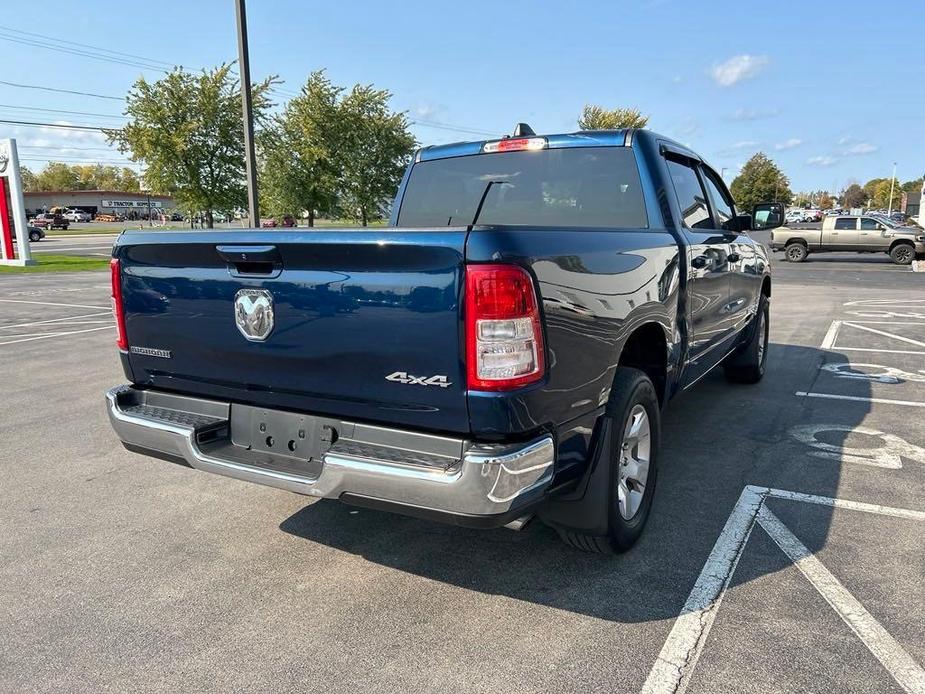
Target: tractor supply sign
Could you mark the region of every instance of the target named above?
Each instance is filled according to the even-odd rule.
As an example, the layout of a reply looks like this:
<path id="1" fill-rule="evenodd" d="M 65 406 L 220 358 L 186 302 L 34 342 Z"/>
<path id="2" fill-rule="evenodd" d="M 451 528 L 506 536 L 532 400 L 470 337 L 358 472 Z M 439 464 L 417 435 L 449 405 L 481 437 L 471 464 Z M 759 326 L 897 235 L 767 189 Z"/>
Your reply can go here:
<path id="1" fill-rule="evenodd" d="M 162 202 L 153 200 L 149 202 L 145 200 L 101 200 L 102 207 L 119 209 L 126 208 L 148 208 L 146 207 L 158 208 L 162 207 Z"/>

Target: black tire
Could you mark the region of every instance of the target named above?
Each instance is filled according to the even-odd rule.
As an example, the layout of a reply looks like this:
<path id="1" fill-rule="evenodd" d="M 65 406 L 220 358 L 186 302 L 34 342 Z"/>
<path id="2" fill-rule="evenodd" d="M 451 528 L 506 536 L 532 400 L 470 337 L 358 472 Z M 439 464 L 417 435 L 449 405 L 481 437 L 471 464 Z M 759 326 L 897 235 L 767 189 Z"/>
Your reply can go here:
<path id="1" fill-rule="evenodd" d="M 611 460 L 605 462 L 609 468 L 609 492 L 606 497 L 607 501 L 608 532 L 606 536 L 594 536 L 562 528 L 555 528 L 564 542 L 580 550 L 605 554 L 626 552 L 638 540 L 649 517 L 657 479 L 657 468 L 660 439 L 660 412 L 658 398 L 653 383 L 644 372 L 633 368 L 619 367 L 616 373 L 610 397 L 603 416 L 610 419 Z M 625 465 L 621 464 L 623 459 L 624 433 L 637 406 L 643 409 L 648 419 L 649 432 L 648 470 L 641 498 L 634 513 L 627 519 L 621 511 L 618 491 L 618 486 L 625 471 Z"/>
<path id="2" fill-rule="evenodd" d="M 747 341 L 735 350 L 723 363 L 724 371 L 727 380 L 733 383 L 750 384 L 758 383 L 763 377 L 767 358 L 769 334 L 769 303 L 767 295 L 762 294 L 759 301 L 758 310 L 749 327 Z"/>
<path id="3" fill-rule="evenodd" d="M 34 231 L 29 233 L 29 238 L 31 242 L 38 242 L 41 240 L 41 236 L 39 232 Z"/>
<path id="4" fill-rule="evenodd" d="M 801 262 L 805 261 L 808 254 L 808 250 L 804 244 L 799 242 L 790 242 L 785 248 L 785 256 L 788 262 Z"/>
<path id="5" fill-rule="evenodd" d="M 900 265 L 910 265 L 915 257 L 915 251 L 912 245 L 905 243 L 898 243 L 890 249 L 889 254 L 893 263 Z"/>

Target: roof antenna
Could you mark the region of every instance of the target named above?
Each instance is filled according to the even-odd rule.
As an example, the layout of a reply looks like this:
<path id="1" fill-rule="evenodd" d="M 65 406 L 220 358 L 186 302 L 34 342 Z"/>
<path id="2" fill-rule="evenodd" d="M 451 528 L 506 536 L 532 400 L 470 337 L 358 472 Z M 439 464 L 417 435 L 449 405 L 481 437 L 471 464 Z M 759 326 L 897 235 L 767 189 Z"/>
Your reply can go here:
<path id="1" fill-rule="evenodd" d="M 536 135 L 535 131 L 526 123 L 521 122 L 516 125 L 513 133 L 513 137 L 530 137 Z"/>

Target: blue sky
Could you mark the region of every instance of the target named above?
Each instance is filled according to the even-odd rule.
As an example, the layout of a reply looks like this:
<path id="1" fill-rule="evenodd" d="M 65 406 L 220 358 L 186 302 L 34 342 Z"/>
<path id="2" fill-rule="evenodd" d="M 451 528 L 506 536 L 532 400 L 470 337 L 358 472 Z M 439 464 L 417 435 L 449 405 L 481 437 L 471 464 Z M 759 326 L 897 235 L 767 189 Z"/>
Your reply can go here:
<path id="1" fill-rule="evenodd" d="M 925 7 L 922 3 L 819 2 L 808 4 L 653 0 L 631 3 L 597 2 L 406 2 L 250 0 L 248 9 L 252 75 L 279 74 L 285 93 L 296 92 L 310 71 L 323 67 L 337 84 L 373 83 L 394 93 L 393 107 L 409 112 L 418 139 L 425 144 L 484 138 L 484 133 L 507 133 L 517 121 L 526 120 L 539 132 L 571 131 L 584 103 L 637 107 L 651 116 L 650 127 L 691 146 L 732 179 L 738 166 L 760 149 L 780 163 L 795 189 L 840 189 L 849 181 L 889 176 L 895 160 L 901 182 L 925 173 L 925 60 L 922 53 Z M 157 3 L 46 0 L 10 7 L 0 21 L 0 80 L 122 97 L 139 74 L 155 79 L 160 65 L 210 66 L 236 58 L 234 12 L 231 0 L 162 1 Z M 1 119 L 118 125 L 122 106 L 117 100 L 51 93 L 0 84 Z M 0 137 L 17 136 L 24 164 L 41 169 L 43 158 L 112 162 L 121 159 L 94 133 L 0 125 Z M 150 69 L 51 50 L 47 46 L 94 53 L 98 51 L 18 32 L 48 35 L 145 58 Z M 108 57 L 133 63 L 138 60 L 109 52 Z M 35 109 L 55 109 L 93 114 L 57 113 Z"/>

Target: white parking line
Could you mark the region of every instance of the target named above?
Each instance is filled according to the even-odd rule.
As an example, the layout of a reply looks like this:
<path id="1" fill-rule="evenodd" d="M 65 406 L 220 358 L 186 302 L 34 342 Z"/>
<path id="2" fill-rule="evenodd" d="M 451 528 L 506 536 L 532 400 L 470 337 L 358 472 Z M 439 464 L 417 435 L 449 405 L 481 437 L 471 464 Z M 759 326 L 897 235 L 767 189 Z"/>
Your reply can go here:
<path id="1" fill-rule="evenodd" d="M 825 336 L 821 345 L 821 349 L 831 349 L 835 342 L 842 323 L 843 322 L 837 320 L 832 322 Z"/>
<path id="2" fill-rule="evenodd" d="M 12 299 L 0 299 L 0 303 L 7 303 L 26 304 L 50 306 L 61 307 L 67 307 L 91 309 L 98 309 L 102 311 L 111 310 L 110 306 L 87 305 L 79 304 L 59 303 Z"/>
<path id="3" fill-rule="evenodd" d="M 746 485 L 703 567 L 701 572 L 640 692 L 644 694 L 680 694 L 687 687 L 729 583 L 753 528 L 755 518 L 766 494 L 758 488 Z"/>
<path id="4" fill-rule="evenodd" d="M 853 322 L 844 321 L 843 325 L 852 327 L 864 331 L 893 339 L 920 347 L 925 347 L 925 342 L 892 333 L 867 326 L 859 322 Z"/>
<path id="5" fill-rule="evenodd" d="M 925 402 L 910 401 L 881 398 L 872 398 L 866 397 L 810 392 L 798 391 L 794 394 L 799 397 L 803 397 L 829 399 L 866 402 L 918 407 L 925 407 Z"/>
<path id="6" fill-rule="evenodd" d="M 782 522 L 765 505 L 758 510 L 758 522 L 771 538 L 850 628 L 906 692 L 925 693 L 925 672 L 863 606 Z"/>
<path id="7" fill-rule="evenodd" d="M 880 506 L 866 503 L 748 485 L 743 490 L 711 552 L 680 614 L 676 620 L 641 690 L 642 694 L 682 694 L 688 685 L 716 617 L 717 612 L 756 520 L 784 551 L 881 663 L 903 689 L 911 694 L 925 694 L 925 672 L 862 606 L 810 553 L 792 534 L 777 518 L 763 507 L 766 497 L 773 497 L 925 522 L 925 512 Z"/>
<path id="8" fill-rule="evenodd" d="M 49 333 L 31 337 L 27 337 L 22 339 L 8 340 L 0 343 L 1 346 L 37 340 L 68 336 L 73 335 L 92 332 L 102 330 L 111 329 L 116 326 L 111 325 L 104 326 L 74 331 L 70 331 L 58 333 Z"/>
<path id="9" fill-rule="evenodd" d="M 65 322 L 83 322 L 79 319 L 103 317 L 108 316 L 112 317 L 110 312 L 101 312 L 100 313 L 84 314 L 76 316 L 50 319 L 10 325 L 0 325 L 0 330 L 20 328 L 52 323 Z"/>

